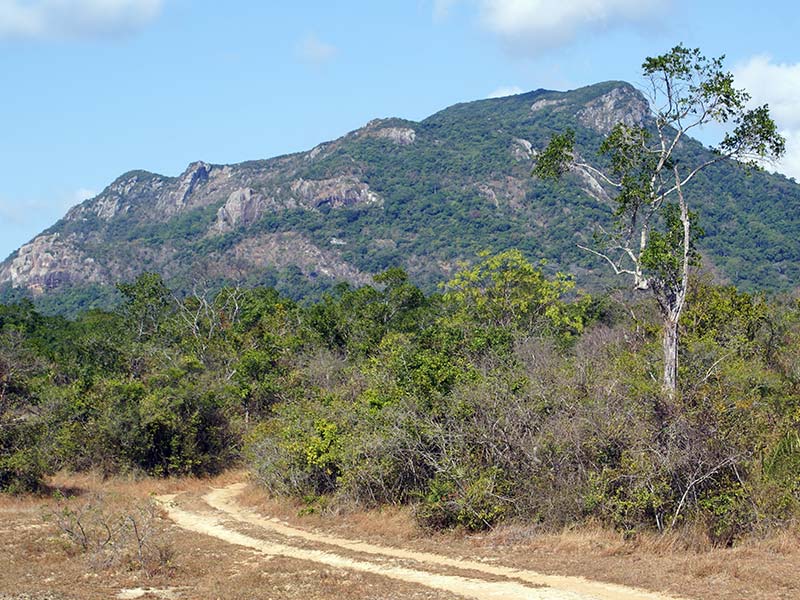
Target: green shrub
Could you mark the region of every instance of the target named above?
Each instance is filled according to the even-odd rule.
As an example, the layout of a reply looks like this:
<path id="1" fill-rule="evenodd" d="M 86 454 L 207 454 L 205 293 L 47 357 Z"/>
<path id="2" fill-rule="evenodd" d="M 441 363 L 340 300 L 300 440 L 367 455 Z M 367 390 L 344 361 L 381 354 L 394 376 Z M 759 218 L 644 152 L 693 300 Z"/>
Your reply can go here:
<path id="1" fill-rule="evenodd" d="M 459 469 L 451 473 L 440 473 L 430 481 L 426 492 L 415 509 L 415 517 L 425 528 L 442 529 L 460 526 L 469 531 L 478 531 L 490 528 L 502 519 L 508 512 L 506 493 L 510 485 L 501 470 L 495 466 L 470 472 Z"/>

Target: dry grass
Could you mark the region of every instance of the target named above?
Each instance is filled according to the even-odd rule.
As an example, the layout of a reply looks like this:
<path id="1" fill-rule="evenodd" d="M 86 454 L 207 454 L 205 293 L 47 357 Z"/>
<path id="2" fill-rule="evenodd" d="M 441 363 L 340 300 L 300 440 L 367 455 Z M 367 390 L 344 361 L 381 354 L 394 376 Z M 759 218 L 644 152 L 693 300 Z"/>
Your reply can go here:
<path id="1" fill-rule="evenodd" d="M 550 574 L 580 575 L 593 579 L 670 593 L 700 600 L 797 600 L 800 596 L 800 528 L 771 535 L 742 541 L 734 548 L 715 548 L 700 529 L 689 529 L 668 535 L 642 534 L 631 539 L 595 524 L 566 529 L 558 533 L 544 533 L 535 528 L 512 524 L 499 527 L 487 534 L 469 535 L 462 531 L 432 535 L 414 526 L 410 509 L 392 507 L 379 510 L 335 514 L 335 518 L 324 514 L 302 515 L 302 503 L 271 499 L 255 486 L 250 486 L 239 500 L 265 514 L 277 517 L 303 528 L 325 531 L 333 534 L 387 545 L 407 547 L 454 556 L 466 556 Z"/>
<path id="2" fill-rule="evenodd" d="M 46 522 L 42 516 L 59 509 L 59 501 L 53 497 L 53 491 L 70 498 L 67 502 L 78 504 L 101 496 L 106 510 L 125 510 L 133 503 L 146 501 L 153 495 L 187 492 L 189 496 L 199 497 L 211 487 L 222 487 L 245 477 L 242 472 L 230 472 L 213 479 L 192 478 L 161 480 L 137 477 L 104 478 L 96 474 L 59 474 L 49 480 L 49 494 L 14 497 L 0 495 L 0 600 L 19 600 L 31 598 L 43 600 L 112 600 L 125 591 L 143 598 L 250 600 L 255 598 L 280 600 L 369 599 L 454 600 L 453 596 L 414 585 L 406 585 L 377 576 L 337 571 L 297 560 L 273 558 L 208 537 L 185 532 L 165 519 L 160 523 L 175 555 L 167 569 L 145 571 L 125 562 L 101 563 L 75 549 L 52 522 Z"/>
<path id="3" fill-rule="evenodd" d="M 326 511 L 317 511 L 309 512 L 307 505 L 296 499 L 286 498 L 275 499 L 268 496 L 255 484 L 250 484 L 237 499 L 238 504 L 256 509 L 260 512 L 301 526 L 307 529 L 318 529 L 338 533 L 343 536 L 366 540 L 374 540 L 393 545 L 403 545 L 416 538 L 429 537 L 431 533 L 422 531 L 415 525 L 411 512 L 407 507 L 397 506 L 388 506 L 373 510 L 350 511 L 338 510 L 334 512 Z"/>
<path id="4" fill-rule="evenodd" d="M 246 478 L 247 474 L 243 471 L 232 470 L 212 478 L 185 477 L 161 479 L 134 474 L 127 476 L 104 477 L 100 474 L 95 472 L 77 473 L 61 472 L 48 479 L 47 484 L 46 497 L 57 491 L 67 496 L 80 494 L 99 489 L 109 493 L 123 493 L 130 496 L 144 498 L 154 495 L 182 492 L 199 492 L 206 489 L 210 486 L 221 487 Z"/>
<path id="5" fill-rule="evenodd" d="M 239 501 L 303 528 L 386 545 L 406 547 L 458 557 L 463 556 L 554 574 L 575 575 L 656 590 L 704 600 L 796 600 L 800 595 L 800 530 L 748 540 L 731 549 L 714 549 L 700 533 L 688 531 L 669 536 L 643 535 L 630 540 L 594 524 L 553 534 L 518 525 L 506 525 L 481 536 L 455 532 L 432 535 L 415 527 L 410 510 L 392 506 L 381 510 L 300 515 L 304 504 L 270 499 L 256 486 L 250 486 Z M 0 599 L 28 597 L 54 599 L 69 598 L 113 600 L 121 590 L 153 589 L 145 598 L 167 597 L 159 593 L 182 599 L 213 598 L 236 600 L 267 598 L 293 600 L 378 598 L 445 599 L 453 596 L 371 575 L 337 571 L 296 560 L 269 557 L 210 538 L 185 532 L 165 520 L 161 524 L 175 554 L 168 568 L 148 573 L 124 563 L 101 567 L 74 551 L 54 527 L 43 521 L 42 514 L 58 505 L 51 495 L 0 498 Z M 52 489 L 79 502 L 101 494 L 111 509 L 148 499 L 151 495 L 187 492 L 185 502 L 202 509 L 200 498 L 211 487 L 222 487 L 245 477 L 243 472 L 231 472 L 214 479 L 192 479 L 104 478 L 93 474 L 61 474 L 48 481 Z"/>
<path id="6" fill-rule="evenodd" d="M 527 560 L 516 559 L 516 564 L 563 574 L 569 573 L 706 600 L 731 600 L 744 598 L 758 600 L 797 599 L 800 595 L 800 538 L 797 532 L 782 532 L 763 539 L 744 540 L 733 548 L 715 548 L 704 535 L 696 531 L 686 531 L 667 535 L 645 534 L 629 539 L 595 525 L 552 534 L 530 535 L 526 541 L 519 541 L 526 535 L 512 527 L 499 529 L 485 538 L 488 544 L 498 544 L 500 550 L 515 548 L 523 550 L 510 553 L 517 556 L 528 556 Z"/>

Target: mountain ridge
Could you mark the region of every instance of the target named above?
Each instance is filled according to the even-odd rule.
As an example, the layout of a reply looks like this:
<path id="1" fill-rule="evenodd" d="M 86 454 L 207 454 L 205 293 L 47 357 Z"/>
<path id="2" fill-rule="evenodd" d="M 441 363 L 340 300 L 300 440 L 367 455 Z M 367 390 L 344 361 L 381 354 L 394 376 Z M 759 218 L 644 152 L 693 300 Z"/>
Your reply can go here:
<path id="1" fill-rule="evenodd" d="M 600 141 L 615 123 L 640 124 L 648 117 L 647 100 L 631 84 L 612 80 L 566 92 L 540 89 L 517 95 L 455 104 L 417 122 L 398 118 L 375 119 L 337 139 L 321 143 L 308 151 L 228 165 L 194 161 L 182 174 L 172 177 L 135 169 L 120 176 L 95 197 L 70 209 L 64 217 L 0 263 L 0 295 L 7 299 L 27 294 L 60 310 L 57 296 L 69 293 L 77 309 L 108 301 L 115 282 L 132 279 L 144 269 L 161 273 L 175 288 L 186 289 L 197 279 L 223 284 L 272 285 L 296 297 L 317 294 L 341 280 L 360 285 L 388 266 L 403 266 L 421 285 L 429 287 L 449 276 L 460 261 L 472 259 L 478 251 L 520 247 L 529 257 L 549 259 L 551 269 L 569 270 L 582 286 L 595 287 L 609 275 L 597 259 L 575 249 L 578 242 L 591 242 L 592 230 L 608 221 L 611 192 L 587 170 L 574 173 L 564 185 L 545 184 L 530 177 L 533 158 L 554 133 L 570 127 L 576 130 L 578 152 L 596 164 Z M 703 173 L 691 190 L 693 205 L 698 206 L 708 235 L 699 244 L 709 264 L 729 280 L 743 286 L 786 290 L 796 285 L 800 258 L 800 186 L 783 177 L 760 172 L 748 175 L 727 163 Z M 707 151 L 698 141 L 687 141 L 681 151 L 688 158 Z"/>

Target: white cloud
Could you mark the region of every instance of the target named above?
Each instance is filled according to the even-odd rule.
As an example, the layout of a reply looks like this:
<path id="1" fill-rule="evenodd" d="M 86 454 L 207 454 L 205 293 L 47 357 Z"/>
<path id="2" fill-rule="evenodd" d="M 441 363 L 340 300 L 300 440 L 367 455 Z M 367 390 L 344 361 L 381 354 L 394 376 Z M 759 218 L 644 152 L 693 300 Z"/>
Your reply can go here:
<path id="1" fill-rule="evenodd" d="M 751 58 L 747 61 L 736 66 L 734 72 L 737 84 L 742 85 L 753 97 L 753 101 L 757 104 L 769 103 L 771 111 L 774 117 L 790 126 L 800 128 L 800 64 L 773 63 L 771 57 L 764 55 L 759 55 Z"/>
<path id="2" fill-rule="evenodd" d="M 297 54 L 300 59 L 316 67 L 320 67 L 334 59 L 338 53 L 338 48 L 321 40 L 315 34 L 307 34 L 299 43 L 297 47 Z"/>
<path id="3" fill-rule="evenodd" d="M 784 157 L 777 165 L 777 170 L 786 175 L 794 178 L 800 183 L 800 128 L 793 130 L 786 130 L 782 132 L 786 140 L 786 153 Z"/>
<path id="4" fill-rule="evenodd" d="M 88 38 L 120 35 L 136 31 L 156 18 L 161 12 L 163 0 L 0 0 L 0 38 L 25 38 L 38 39 L 61 38 Z"/>
<path id="5" fill-rule="evenodd" d="M 800 63 L 774 63 L 770 56 L 758 55 L 734 67 L 735 82 L 746 90 L 752 95 L 751 105 L 769 104 L 771 114 L 787 141 L 786 154 L 777 166 L 777 170 L 787 175 L 800 179 Z"/>
<path id="6" fill-rule="evenodd" d="M 592 29 L 613 27 L 647 19 L 667 5 L 672 0 L 469 0 L 478 6 L 482 25 L 497 36 L 512 51 L 525 54 L 534 54 L 572 41 L 580 32 Z M 457 0 L 439 0 L 434 2 L 434 15 L 443 15 Z"/>
<path id="7" fill-rule="evenodd" d="M 499 98 L 523 93 L 524 90 L 518 86 L 501 86 L 490 93 L 486 98 Z"/>

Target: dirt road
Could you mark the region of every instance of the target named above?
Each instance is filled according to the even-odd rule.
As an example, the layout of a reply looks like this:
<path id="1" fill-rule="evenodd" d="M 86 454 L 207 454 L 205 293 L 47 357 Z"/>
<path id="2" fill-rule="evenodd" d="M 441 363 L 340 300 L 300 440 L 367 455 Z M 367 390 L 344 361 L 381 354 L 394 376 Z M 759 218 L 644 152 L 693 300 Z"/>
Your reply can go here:
<path id="1" fill-rule="evenodd" d="M 672 597 L 637 589 L 572 577 L 555 576 L 441 555 L 373 544 L 306 531 L 260 515 L 239 505 L 235 500 L 246 484 L 237 483 L 211 492 L 203 496 L 204 506 L 188 509 L 180 495 L 166 495 L 158 497 L 172 520 L 183 529 L 215 537 L 228 543 L 248 548 L 268 556 L 292 558 L 328 566 L 332 568 L 372 574 L 455 594 L 460 597 L 487 600 L 679 600 Z"/>

